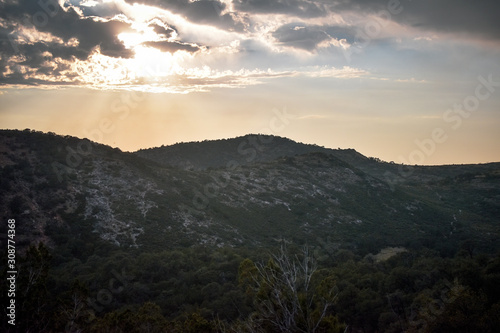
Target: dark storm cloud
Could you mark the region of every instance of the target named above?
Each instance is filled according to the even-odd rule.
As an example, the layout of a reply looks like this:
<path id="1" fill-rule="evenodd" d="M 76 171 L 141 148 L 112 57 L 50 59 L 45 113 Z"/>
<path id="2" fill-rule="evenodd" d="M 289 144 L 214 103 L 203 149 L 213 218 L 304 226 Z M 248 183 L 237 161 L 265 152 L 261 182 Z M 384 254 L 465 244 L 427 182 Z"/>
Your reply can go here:
<path id="1" fill-rule="evenodd" d="M 196 44 L 185 43 L 178 41 L 173 41 L 163 40 L 161 41 L 150 41 L 142 43 L 143 45 L 151 47 L 156 48 L 164 52 L 168 52 L 172 54 L 178 51 L 183 50 L 192 53 L 194 53 L 201 49 Z M 168 26 L 161 25 L 155 20 L 148 24 L 160 36 L 165 39 L 172 37 L 173 34 L 177 32 L 175 28 Z"/>
<path id="2" fill-rule="evenodd" d="M 15 46 L 15 52 L 8 50 L 13 48 L 9 41 L 1 40 L 0 45 L 2 51 L 2 57 L 0 60 L 0 84 L 25 84 L 29 85 L 48 84 L 64 84 L 66 80 L 74 81 L 75 77 L 70 77 L 67 71 L 71 68 L 67 63 L 60 60 L 71 60 L 79 51 L 71 47 L 66 47 L 57 43 L 38 42 L 30 44 L 21 44 Z M 8 58 L 3 56 L 8 53 L 18 56 L 20 60 L 13 62 Z M 53 82 L 35 78 L 33 77 L 39 75 L 43 75 L 54 78 Z M 62 76 L 64 76 L 64 80 L 58 80 Z M 54 58 L 62 59 L 55 62 Z M 8 67 L 10 73 L 5 73 Z"/>
<path id="3" fill-rule="evenodd" d="M 200 0 L 196 1 L 184 0 L 126 0 L 129 4 L 138 3 L 154 6 L 168 10 L 174 13 L 182 15 L 191 22 L 196 23 L 210 25 L 225 29 L 231 31 L 241 31 L 244 29 L 244 25 L 239 21 L 244 18 L 235 19 L 235 13 L 222 13 L 226 8 L 226 4 L 218 0 Z"/>
<path id="4" fill-rule="evenodd" d="M 292 47 L 311 51 L 316 49 L 317 45 L 322 42 L 331 38 L 325 31 L 319 28 L 315 27 L 309 27 L 299 24 L 288 24 L 279 28 L 272 34 L 275 39 L 277 39 L 280 44 Z"/>
<path id="5" fill-rule="evenodd" d="M 489 39 L 500 39 L 500 1 L 496 0 L 484 0 L 480 1 L 464 0 L 421 0 L 417 1 L 405 0 L 352 0 L 348 1 L 335 1 L 330 4 L 330 9 L 335 12 L 340 12 L 348 10 L 353 11 L 371 13 L 376 13 L 382 10 L 388 10 L 390 7 L 399 9 L 393 12 L 391 16 L 393 20 L 401 24 L 408 25 L 425 30 L 432 30 L 441 32 L 462 33 L 470 33 L 475 35 L 480 38 Z"/>
<path id="6" fill-rule="evenodd" d="M 174 41 L 149 41 L 151 42 L 147 42 L 143 43 L 143 45 L 153 47 L 158 49 L 164 52 L 174 53 L 181 50 L 193 53 L 199 50 L 200 49 L 198 46 L 190 44 L 182 43 Z"/>
<path id="7" fill-rule="evenodd" d="M 236 10 L 249 13 L 270 14 L 286 14 L 298 17 L 307 18 L 325 16 L 328 12 L 326 11 L 324 3 L 319 1 L 297 0 L 233 0 L 233 3 Z"/>
<path id="8" fill-rule="evenodd" d="M 391 19 L 403 25 L 408 25 L 425 30 L 456 33 L 468 33 L 477 35 L 479 38 L 500 39 L 500 0 L 484 0 L 480 1 L 464 0 L 320 0 L 316 1 L 300 0 L 233 0 L 235 10 L 249 14 L 282 14 L 304 18 L 309 18 L 326 16 L 330 13 L 336 13 L 341 15 L 346 12 L 353 12 L 371 14 L 376 14 L 384 10 L 390 13 Z"/>
<path id="9" fill-rule="evenodd" d="M 309 51 L 314 51 L 321 42 L 333 39 L 345 39 L 349 42 L 353 41 L 355 31 L 349 28 L 334 26 L 309 26 L 299 23 L 292 23 L 280 27 L 271 35 L 282 45 Z"/>
<path id="10" fill-rule="evenodd" d="M 55 0 L 38 1 L 28 0 L 20 0 L 16 2 L 0 2 L 0 18 L 3 24 L 1 33 L 0 68 L 0 81 L 4 83 L 15 77 L 17 81 L 24 77 L 28 82 L 30 74 L 43 74 L 57 76 L 61 70 L 54 60 L 58 58 L 70 61 L 74 59 L 86 60 L 93 51 L 99 46 L 101 54 L 117 58 L 129 58 L 133 56 L 133 52 L 125 47 L 117 37 L 118 33 L 130 30 L 130 24 L 119 21 L 109 21 L 86 17 L 82 17 L 71 7 L 63 10 Z M 61 39 L 64 44 L 54 41 L 40 41 L 33 43 L 25 41 L 21 43 L 16 40 L 25 28 L 35 28 L 38 32 L 48 33 Z M 23 76 L 11 70 L 20 66 L 25 66 L 24 70 L 29 72 Z M 23 59 L 24 61 L 8 62 L 14 55 Z M 9 74 L 6 66 L 10 67 Z M 77 45 L 73 43 L 76 39 Z"/>
<path id="11" fill-rule="evenodd" d="M 163 37 L 167 38 L 171 37 L 175 30 L 169 27 L 166 28 L 163 26 L 156 24 L 150 24 L 150 26 L 152 26 L 154 31 L 159 35 L 163 36 Z"/>
<path id="12" fill-rule="evenodd" d="M 69 62 L 73 60 L 75 56 L 81 58 L 85 58 L 86 54 L 77 48 L 64 46 L 58 43 L 38 42 L 30 44 L 24 44 L 16 45 L 14 50 L 12 46 L 3 39 L 0 43 L 2 50 L 2 57 L 0 60 L 0 84 L 41 84 L 40 80 L 33 77 L 39 75 L 44 75 L 62 83 L 65 80 L 73 80 L 67 72 L 61 73 L 70 69 Z M 9 56 L 3 57 L 10 53 L 11 56 L 18 56 L 18 61 L 9 61 Z M 9 73 L 6 72 L 8 67 Z"/>
<path id="13" fill-rule="evenodd" d="M 79 41 L 79 51 L 89 55 L 95 47 L 100 46 L 101 53 L 113 57 L 117 57 L 128 58 L 134 55 L 130 50 L 126 49 L 122 42 L 118 40 L 117 34 L 130 28 L 128 23 L 117 21 L 98 21 L 92 18 L 82 18 L 72 7 L 65 11 L 60 7 L 55 0 L 43 2 L 41 3 L 50 3 L 50 6 L 39 6 L 38 1 L 26 0 L 21 0 L 14 4 L 0 4 L 1 13 L 0 17 L 10 23 L 12 28 L 17 25 L 30 26 L 34 26 L 38 31 L 50 33 L 54 36 L 60 37 L 64 42 L 68 42 L 70 39 L 75 38 Z"/>

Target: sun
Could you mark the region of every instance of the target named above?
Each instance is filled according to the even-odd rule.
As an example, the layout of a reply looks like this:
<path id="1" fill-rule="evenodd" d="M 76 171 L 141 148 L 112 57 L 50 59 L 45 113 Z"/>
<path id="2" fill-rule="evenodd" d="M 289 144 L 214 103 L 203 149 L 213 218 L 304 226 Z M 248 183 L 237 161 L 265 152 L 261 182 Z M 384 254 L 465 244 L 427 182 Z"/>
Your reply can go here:
<path id="1" fill-rule="evenodd" d="M 177 30 L 171 27 L 158 17 L 157 12 L 153 13 L 140 6 L 134 7 L 134 11 L 116 17 L 116 20 L 127 22 L 130 28 L 118 34 L 117 38 L 125 48 L 132 51 L 133 55 L 129 58 L 118 58 L 102 54 L 99 48 L 95 49 L 92 55 L 88 59 L 76 62 L 74 69 L 86 83 L 97 89 L 131 89 L 156 92 L 165 91 L 174 92 L 183 91 L 188 81 L 198 78 L 197 62 L 199 51 L 207 51 L 195 44 L 180 42 Z"/>
<path id="2" fill-rule="evenodd" d="M 176 85 L 182 82 L 182 77 L 191 71 L 189 63 L 194 56 L 188 52 L 181 50 L 170 52 L 163 51 L 147 44 L 146 42 L 165 41 L 164 36 L 159 36 L 146 30 L 140 31 L 123 33 L 117 36 L 125 47 L 133 51 L 134 55 L 130 58 L 117 58 L 103 55 L 98 47 L 88 59 L 74 62 L 72 69 L 84 82 L 97 89 L 129 89 L 156 92 L 168 91 L 177 92 L 182 90 L 176 89 Z"/>
<path id="3" fill-rule="evenodd" d="M 163 52 L 156 48 L 144 45 L 146 42 L 157 41 L 162 41 L 161 37 L 159 36 L 147 26 L 142 28 L 140 32 L 126 33 L 121 33 L 118 37 L 124 44 L 128 48 L 133 50 L 135 54 L 134 57 L 125 61 L 127 70 L 137 79 L 145 79 L 152 80 L 164 78 L 176 74 L 180 74 L 183 70 L 180 64 L 184 56 L 179 52 L 172 53 L 168 52 Z"/>
<path id="4" fill-rule="evenodd" d="M 140 77 L 147 78 L 161 78 L 173 75 L 180 67 L 177 63 L 177 57 L 167 52 L 162 52 L 159 50 L 151 47 L 141 46 L 134 47 L 135 57 L 130 60 L 129 68 Z"/>

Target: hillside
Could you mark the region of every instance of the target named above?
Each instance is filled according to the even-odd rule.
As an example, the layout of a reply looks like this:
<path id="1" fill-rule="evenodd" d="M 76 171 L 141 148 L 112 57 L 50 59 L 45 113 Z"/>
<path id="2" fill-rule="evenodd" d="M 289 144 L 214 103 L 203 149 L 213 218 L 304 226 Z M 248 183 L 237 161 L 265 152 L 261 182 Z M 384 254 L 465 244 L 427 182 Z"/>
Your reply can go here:
<path id="1" fill-rule="evenodd" d="M 364 172 L 382 180 L 392 187 L 409 183 L 425 183 L 437 181 L 449 180 L 462 177 L 466 174 L 470 176 L 493 175 L 500 173 L 499 163 L 468 165 L 422 166 L 411 166 L 385 162 L 373 157 L 367 157 L 352 149 L 332 149 L 310 144 L 299 143 L 283 137 L 267 135 L 251 134 L 231 139 L 207 140 L 200 142 L 177 143 L 173 145 L 139 150 L 135 154 L 163 165 L 189 170 L 201 171 L 210 168 L 229 168 L 233 165 L 250 165 L 265 162 L 270 162 L 283 157 L 291 157 L 308 153 L 319 152 L 333 156 Z"/>
<path id="2" fill-rule="evenodd" d="M 128 153 L 79 138 L 32 131 L 5 131 L 0 131 L 0 220 L 15 219 L 18 263 L 19 317 L 25 319 L 15 328 L 0 325 L 5 332 L 43 331 L 48 326 L 54 331 L 125 332 L 222 332 L 221 325 L 230 325 L 234 332 L 244 332 L 249 327 L 258 327 L 267 333 L 277 331 L 265 326 L 268 310 L 259 308 L 263 295 L 251 293 L 254 287 L 241 285 L 256 270 L 273 270 L 272 260 L 263 267 L 267 256 L 287 247 L 295 254 L 289 258 L 300 258 L 300 248 L 305 246 L 321 268 L 311 281 L 317 293 L 337 280 L 328 295 L 337 290 L 320 332 L 344 332 L 347 327 L 353 332 L 401 332 L 401 327 L 415 328 L 420 319 L 430 321 L 424 311 L 427 299 L 458 290 L 473 290 L 457 298 L 469 304 L 461 320 L 477 328 L 481 323 L 468 318 L 471 311 L 495 326 L 495 303 L 499 302 L 500 260 L 487 257 L 500 249 L 500 163 L 433 167 L 415 166 L 411 168 L 367 158 L 353 150 L 334 150 L 298 143 L 280 137 L 266 137 L 264 142 L 254 135 L 225 140 L 183 144 Z M 7 222 L 0 225 L 1 247 L 7 248 Z M 442 315 L 427 324 L 440 328 L 443 320 L 458 318 Z M 0 268 L 7 275 L 7 255 L 5 251 Z M 0 288 L 2 302 L 7 302 L 5 284 Z M 394 312 L 394 302 L 399 302 L 400 311 Z M 115 289 L 116 280 L 124 285 Z"/>
<path id="3" fill-rule="evenodd" d="M 169 146 L 139 150 L 135 153 L 140 156 L 157 162 L 164 165 L 179 167 L 186 169 L 197 170 L 204 170 L 208 168 L 215 168 L 226 167 L 229 162 L 235 162 L 241 165 L 247 165 L 262 162 L 270 162 L 282 157 L 288 157 L 315 152 L 320 152 L 332 154 L 336 157 L 349 162 L 367 160 L 364 156 L 351 149 L 341 150 L 343 149 L 334 150 L 314 145 L 298 143 L 286 138 L 277 136 L 250 134 L 236 138 L 197 142 L 179 143 Z"/>
<path id="4" fill-rule="evenodd" d="M 182 144 L 143 151 L 131 154 L 76 138 L 25 131 L 2 131 L 1 136 L 2 193 L 0 202 L 4 219 L 17 215 L 22 221 L 20 236 L 21 245 L 36 240 L 43 240 L 54 246 L 62 239 L 72 243 L 75 231 L 83 229 L 91 240 L 98 236 L 102 240 L 120 246 L 148 247 L 163 244 L 172 247 L 205 244 L 224 246 L 271 244 L 282 238 L 292 239 L 298 243 L 323 242 L 327 239 L 337 245 L 365 251 L 375 251 L 386 246 L 406 246 L 425 243 L 439 246 L 444 239 L 447 246 L 456 246 L 465 238 L 473 237 L 484 247 L 495 247 L 500 209 L 500 164 L 432 167 L 415 167 L 411 175 L 395 185 L 383 177 L 384 173 L 402 167 L 366 158 L 353 150 L 333 150 L 294 142 L 285 138 L 249 136 L 226 140 Z"/>

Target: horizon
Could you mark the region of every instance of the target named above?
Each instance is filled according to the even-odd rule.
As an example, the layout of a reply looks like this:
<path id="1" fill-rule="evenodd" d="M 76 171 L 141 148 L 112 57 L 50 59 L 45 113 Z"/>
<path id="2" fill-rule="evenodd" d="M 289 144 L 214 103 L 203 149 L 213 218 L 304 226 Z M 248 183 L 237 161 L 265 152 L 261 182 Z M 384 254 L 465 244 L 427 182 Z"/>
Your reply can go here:
<path id="1" fill-rule="evenodd" d="M 323 149 L 338 150 L 353 150 L 367 158 L 374 158 L 378 160 L 378 162 L 385 163 L 394 163 L 398 165 L 405 165 L 414 166 L 410 164 L 409 164 L 383 160 L 376 156 L 368 156 L 359 151 L 354 148 L 346 148 L 336 147 L 338 148 L 323 146 L 314 143 L 306 142 L 302 142 L 283 136 L 271 134 L 253 133 L 248 133 L 246 134 L 228 138 L 209 139 L 190 141 L 183 141 L 144 148 L 140 148 L 136 150 L 123 150 L 119 147 L 115 147 L 110 145 L 104 144 L 103 145 L 113 148 L 118 148 L 121 152 L 128 153 L 136 153 L 142 150 L 146 150 L 170 147 L 177 145 L 202 143 L 207 142 L 215 142 L 227 140 L 233 140 L 243 138 L 250 136 L 269 136 L 282 139 L 289 140 L 297 144 L 309 145 L 316 146 Z M 489 164 L 500 164 L 500 160 L 498 161 L 493 161 L 478 163 L 462 163 L 440 164 L 423 164 L 413 165 L 416 166 L 423 167 L 430 166 L 428 167 L 437 166 L 435 167 L 444 166 L 476 165 Z M 2 128 L 0 131 L 18 131 L 22 132 L 27 130 L 42 133 L 46 135 L 50 133 L 27 128 L 25 129 L 8 129 Z M 89 140 L 93 143 L 103 144 L 98 142 L 89 139 L 89 138 L 68 135 L 81 140 Z M 49 132 L 61 137 L 64 137 L 65 135 L 52 132 Z M 262 143 L 266 145 L 271 143 Z"/>
<path id="2" fill-rule="evenodd" d="M 330 148 L 354 149 L 363 155 L 410 165 L 442 165 L 491 163 L 500 159 L 500 3 L 488 0 L 479 5 L 464 0 L 456 1 L 364 0 L 339 1 L 305 0 L 281 1 L 208 0 L 171 2 L 156 0 L 41 0 L 36 2 L 23 0 L 18 2 L 0 1 L 0 127 L 21 130 L 27 128 L 88 139 L 127 151 L 185 142 L 233 138 L 251 133 L 266 133 Z"/>

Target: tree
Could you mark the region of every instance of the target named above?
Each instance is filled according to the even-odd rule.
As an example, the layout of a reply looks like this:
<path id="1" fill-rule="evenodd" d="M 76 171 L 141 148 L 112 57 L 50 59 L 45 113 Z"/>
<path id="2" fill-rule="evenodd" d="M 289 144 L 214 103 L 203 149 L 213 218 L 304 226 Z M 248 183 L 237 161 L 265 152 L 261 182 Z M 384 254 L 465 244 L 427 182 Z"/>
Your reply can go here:
<path id="1" fill-rule="evenodd" d="M 147 301 L 138 310 L 133 311 L 126 307 L 108 313 L 94 322 L 90 330 L 92 332 L 101 333 L 125 333 L 123 332 L 132 333 L 153 333 L 170 332 L 167 328 L 168 323 L 162 314 L 161 309 L 157 304 Z"/>
<path id="2" fill-rule="evenodd" d="M 336 299 L 335 280 L 331 277 L 317 279 L 317 264 L 310 254 L 308 248 L 304 247 L 301 254 L 293 257 L 287 254 L 284 245 L 278 253 L 271 256 L 267 264 L 251 264 L 250 260 L 245 260 L 240 267 L 240 281 L 249 282 L 255 296 L 254 303 L 257 313 L 250 319 L 259 326 L 259 330 L 267 332 L 305 332 L 309 333 L 323 331 L 334 332 L 343 328 L 334 317 L 329 315 L 329 309 Z"/>
<path id="3" fill-rule="evenodd" d="M 59 320 L 61 328 L 63 328 L 65 332 L 78 333 L 83 332 L 83 327 L 87 326 L 89 317 L 89 310 L 86 303 L 86 299 L 88 298 L 88 288 L 78 280 L 75 280 L 70 291 L 62 298 L 59 313 Z"/>
<path id="4" fill-rule="evenodd" d="M 488 330 L 484 325 L 482 318 L 486 309 L 486 296 L 481 293 L 476 293 L 470 288 L 455 284 L 451 289 L 442 309 L 436 313 L 436 317 L 429 324 L 426 331 L 430 333 L 439 332 L 461 332 L 465 333 L 482 332 L 487 332 Z"/>

